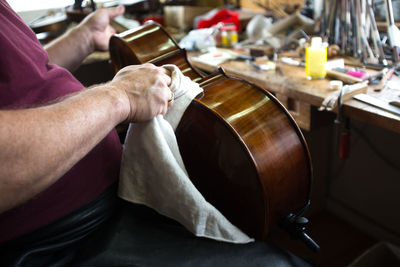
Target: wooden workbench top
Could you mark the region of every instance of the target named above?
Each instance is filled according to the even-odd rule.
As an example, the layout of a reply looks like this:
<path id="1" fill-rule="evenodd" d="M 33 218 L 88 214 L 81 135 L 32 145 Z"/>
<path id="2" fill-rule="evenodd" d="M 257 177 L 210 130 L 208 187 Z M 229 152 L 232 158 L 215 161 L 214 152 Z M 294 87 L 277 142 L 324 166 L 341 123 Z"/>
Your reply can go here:
<path id="1" fill-rule="evenodd" d="M 277 63 L 277 70 L 266 71 L 257 69 L 249 63 L 245 61 L 235 61 L 231 60 L 217 65 L 222 67 L 228 75 L 239 77 L 262 87 L 273 93 L 278 93 L 311 105 L 319 107 L 327 96 L 333 92 L 329 88 L 329 79 L 315 80 L 307 80 L 304 67 L 293 66 L 282 63 Z M 400 133 L 400 116 L 382 110 L 356 100 L 351 99 L 344 102 L 343 111 L 343 115 L 352 118 L 383 128 Z M 395 89 L 386 89 L 379 92 L 374 92 L 372 87 L 368 87 L 367 92 L 368 94 L 380 97 L 390 94 L 392 98 L 395 93 L 400 101 L 400 78 L 394 75 L 390 83 L 390 87 Z M 192 58 L 191 63 L 196 67 L 205 71 L 210 72 L 215 70 L 216 66 L 203 62 L 196 61 Z"/>

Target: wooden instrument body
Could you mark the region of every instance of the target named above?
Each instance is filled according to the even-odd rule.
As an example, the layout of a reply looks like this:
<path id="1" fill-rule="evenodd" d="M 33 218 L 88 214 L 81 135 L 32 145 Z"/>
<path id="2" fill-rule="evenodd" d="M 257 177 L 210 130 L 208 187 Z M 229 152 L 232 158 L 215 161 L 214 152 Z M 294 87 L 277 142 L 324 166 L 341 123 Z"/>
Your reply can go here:
<path id="1" fill-rule="evenodd" d="M 50 32 L 59 34 L 66 29 L 68 25 L 67 21 L 67 17 L 62 13 L 57 13 L 55 14 L 42 16 L 29 23 L 29 26 L 36 34 L 45 32 L 48 33 Z"/>
<path id="2" fill-rule="evenodd" d="M 265 239 L 270 230 L 286 215 L 300 211 L 308 203 L 311 186 L 312 174 L 311 160 L 306 142 L 298 126 L 288 112 L 277 99 L 266 90 L 245 81 L 227 76 L 223 71 L 204 77 L 190 65 L 186 57 L 185 51 L 180 49 L 175 40 L 158 24 L 147 24 L 137 30 L 114 36 L 110 41 L 110 53 L 115 72 L 126 65 L 150 62 L 157 65 L 175 64 L 188 76 L 202 87 L 204 91 L 193 100 L 185 112 L 176 131 L 176 135 L 180 151 L 190 178 L 194 184 L 207 200 L 223 213 L 230 221 L 250 236 L 259 239 Z"/>

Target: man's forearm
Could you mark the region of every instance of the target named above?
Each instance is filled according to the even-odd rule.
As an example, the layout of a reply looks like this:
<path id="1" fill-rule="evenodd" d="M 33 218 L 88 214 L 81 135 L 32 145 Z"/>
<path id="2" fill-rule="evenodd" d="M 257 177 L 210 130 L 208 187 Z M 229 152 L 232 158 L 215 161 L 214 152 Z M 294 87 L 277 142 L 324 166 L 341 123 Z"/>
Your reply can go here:
<path id="1" fill-rule="evenodd" d="M 44 47 L 48 54 L 50 63 L 56 64 L 69 70 L 70 71 L 74 71 L 79 65 L 88 55 L 94 51 L 94 45 L 93 45 L 90 31 L 82 25 L 79 25 L 69 31 L 53 41 Z"/>
<path id="2" fill-rule="evenodd" d="M 79 92 L 67 98 L 60 102 L 46 106 L 32 109 L 0 111 L 0 159 L 1 163 L 0 168 L 0 213 L 25 202 L 52 184 L 82 158 L 97 144 L 120 122 L 125 119 L 129 111 L 129 104 L 118 90 L 110 90 L 109 85 L 102 85 Z"/>

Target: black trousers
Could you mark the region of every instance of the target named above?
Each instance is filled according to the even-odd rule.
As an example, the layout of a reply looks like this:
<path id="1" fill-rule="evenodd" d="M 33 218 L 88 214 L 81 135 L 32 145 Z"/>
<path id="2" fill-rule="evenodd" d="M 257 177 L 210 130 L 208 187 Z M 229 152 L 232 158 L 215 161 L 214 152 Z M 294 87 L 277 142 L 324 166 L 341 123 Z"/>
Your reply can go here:
<path id="1" fill-rule="evenodd" d="M 264 242 L 255 242 L 241 245 L 215 241 L 209 239 L 196 237 L 178 223 L 144 206 L 132 204 L 115 197 L 115 188 L 104 194 L 96 201 L 61 220 L 47 227 L 1 246 L 2 266 L 146 266 L 246 266 L 310 266 L 310 264 L 288 252 Z"/>

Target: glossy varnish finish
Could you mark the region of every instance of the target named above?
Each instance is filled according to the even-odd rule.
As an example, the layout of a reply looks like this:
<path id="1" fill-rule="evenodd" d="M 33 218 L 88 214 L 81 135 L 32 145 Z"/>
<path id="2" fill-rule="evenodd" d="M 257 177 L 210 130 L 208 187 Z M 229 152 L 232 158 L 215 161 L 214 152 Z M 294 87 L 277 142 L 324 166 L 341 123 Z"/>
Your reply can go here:
<path id="1" fill-rule="evenodd" d="M 127 65 L 151 62 L 158 65 L 175 64 L 190 77 L 199 83 L 205 91 L 194 99 L 185 112 L 176 131 L 180 151 L 191 180 L 207 200 L 215 206 L 231 221 L 249 235 L 258 239 L 265 239 L 272 226 L 276 225 L 281 218 L 290 213 L 295 213 L 304 207 L 309 198 L 312 174 L 311 161 L 306 143 L 297 125 L 283 106 L 267 91 L 244 81 L 228 77 L 222 71 L 203 78 L 188 62 L 184 53 L 170 36 L 159 25 L 149 24 L 136 31 L 139 37 L 134 37 L 136 32 L 130 32 L 126 40 L 121 36 L 114 37 L 110 44 L 111 58 L 117 70 Z M 154 49 L 154 57 L 150 57 L 149 42 L 156 42 Z M 139 47 L 146 44 L 142 54 Z M 146 38 L 146 32 L 150 32 L 150 37 Z M 137 42 L 141 37 L 149 41 L 141 40 Z M 127 46 L 133 50 L 128 52 Z M 116 60 L 113 55 L 117 55 Z"/>
<path id="2" fill-rule="evenodd" d="M 146 26 L 141 28 L 127 31 L 115 36 L 110 39 L 110 56 L 112 60 L 111 63 L 115 71 L 116 71 L 125 66 L 135 64 L 140 64 L 148 62 L 158 65 L 169 64 L 176 64 L 184 74 L 194 80 L 201 78 L 201 75 L 191 67 L 187 60 L 186 51 L 180 49 L 176 41 L 158 24 L 147 24 Z"/>

